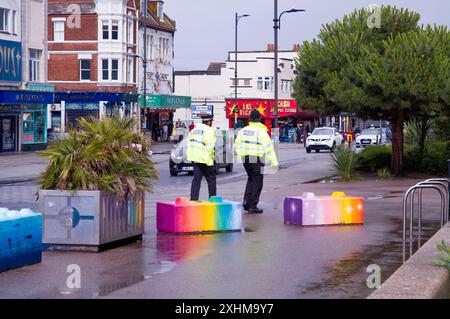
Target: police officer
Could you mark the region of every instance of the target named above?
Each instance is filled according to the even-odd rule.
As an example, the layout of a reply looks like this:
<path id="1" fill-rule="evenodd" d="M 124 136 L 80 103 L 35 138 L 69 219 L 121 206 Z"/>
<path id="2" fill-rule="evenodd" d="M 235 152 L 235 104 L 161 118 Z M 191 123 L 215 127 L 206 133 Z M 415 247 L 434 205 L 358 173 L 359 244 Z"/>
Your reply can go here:
<path id="1" fill-rule="evenodd" d="M 261 119 L 259 111 L 253 109 L 250 115 L 250 121 L 249 125 L 243 128 L 238 134 L 235 143 L 235 149 L 238 156 L 242 159 L 244 167 L 247 173 L 248 177 L 243 203 L 243 208 L 251 214 L 260 214 L 264 211 L 257 207 L 263 186 L 263 174 L 262 170 L 266 161 L 270 161 L 271 165 L 277 167 L 279 164 L 273 146 L 271 139 L 268 134 L 267 127 L 260 122 Z"/>
<path id="2" fill-rule="evenodd" d="M 208 115 L 209 116 L 202 116 L 202 123 L 195 126 L 190 132 L 188 136 L 187 149 L 187 160 L 193 162 L 194 172 L 194 177 L 192 182 L 190 200 L 198 200 L 201 184 L 202 177 L 205 177 L 208 184 L 209 197 L 216 196 L 217 191 L 216 188 L 216 171 L 214 165 L 214 150 L 216 142 L 215 130 L 212 127 L 212 123 L 213 117 Z"/>

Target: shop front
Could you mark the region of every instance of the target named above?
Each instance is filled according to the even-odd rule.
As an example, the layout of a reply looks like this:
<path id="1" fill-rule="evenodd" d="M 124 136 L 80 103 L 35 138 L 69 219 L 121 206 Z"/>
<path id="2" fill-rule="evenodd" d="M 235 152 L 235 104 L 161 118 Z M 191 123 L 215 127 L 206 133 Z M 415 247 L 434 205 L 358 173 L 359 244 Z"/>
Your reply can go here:
<path id="1" fill-rule="evenodd" d="M 235 107 L 235 99 L 226 99 L 226 116 L 229 120 L 229 128 L 241 128 L 247 125 L 250 114 L 250 112 L 254 109 L 258 110 L 261 115 L 261 121 L 268 129 L 270 134 L 274 124 L 274 100 L 268 99 L 237 99 L 237 107 Z M 278 109 L 279 126 L 290 126 L 294 127 L 298 123 L 314 120 L 317 116 L 315 114 L 303 111 L 299 109 L 295 100 L 279 100 Z M 280 129 L 280 137 L 284 134 Z"/>
<path id="2" fill-rule="evenodd" d="M 142 95 L 141 102 L 142 107 L 141 118 L 141 123 L 142 129 L 147 136 L 151 137 L 154 141 L 158 141 L 162 135 L 162 129 L 165 124 L 173 123 L 169 126 L 173 127 L 174 117 L 174 113 L 177 109 L 184 108 L 191 108 L 191 97 L 186 96 L 164 95 L 157 95 L 149 94 L 144 98 Z"/>
<path id="3" fill-rule="evenodd" d="M 121 115 L 122 116 L 132 116 L 133 110 L 137 106 L 138 97 L 136 94 L 104 92 L 55 92 L 55 103 L 50 106 L 48 117 L 51 119 L 52 129 L 60 125 L 62 132 L 69 128 L 78 128 L 78 119 L 91 117 L 98 118 L 105 116 Z"/>
<path id="4" fill-rule="evenodd" d="M 21 90 L 0 90 L 0 153 L 10 152 L 29 151 L 44 149 L 47 143 L 47 104 L 53 103 L 54 93 L 46 92 L 40 92 Z"/>

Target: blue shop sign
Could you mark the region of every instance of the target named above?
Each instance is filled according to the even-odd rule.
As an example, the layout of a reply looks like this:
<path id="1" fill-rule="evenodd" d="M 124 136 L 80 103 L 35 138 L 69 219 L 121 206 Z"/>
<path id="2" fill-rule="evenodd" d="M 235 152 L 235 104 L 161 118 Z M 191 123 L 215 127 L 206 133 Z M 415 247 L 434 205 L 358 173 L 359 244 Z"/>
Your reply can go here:
<path id="1" fill-rule="evenodd" d="M 55 92 L 55 103 L 59 103 L 64 100 L 67 103 L 97 103 L 101 101 L 115 101 L 120 102 L 122 101 L 123 93 L 99 92 Z"/>
<path id="2" fill-rule="evenodd" d="M 0 104 L 4 103 L 13 104 L 49 104 L 54 103 L 54 94 L 45 92 L 39 92 L 20 90 L 6 90 L 4 91 L 0 91 Z"/>
<path id="3" fill-rule="evenodd" d="M 0 40 L 0 81 L 17 82 L 22 82 L 22 46 L 20 42 L 14 42 L 10 41 Z"/>

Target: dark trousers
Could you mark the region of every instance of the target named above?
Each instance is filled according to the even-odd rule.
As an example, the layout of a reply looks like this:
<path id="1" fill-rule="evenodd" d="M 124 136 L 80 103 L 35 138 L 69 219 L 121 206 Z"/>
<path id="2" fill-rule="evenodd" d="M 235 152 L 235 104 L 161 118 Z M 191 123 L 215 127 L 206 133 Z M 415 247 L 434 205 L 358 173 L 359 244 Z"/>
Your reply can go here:
<path id="1" fill-rule="evenodd" d="M 262 169 L 264 166 L 259 157 L 252 157 L 246 156 L 244 159 L 244 164 L 243 164 L 248 176 L 243 203 L 243 206 L 248 209 L 256 208 L 259 201 L 260 196 L 263 186 L 263 178 Z"/>
<path id="2" fill-rule="evenodd" d="M 216 182 L 216 172 L 214 166 L 208 166 L 205 164 L 197 163 L 193 163 L 194 171 L 194 176 L 191 187 L 191 198 L 190 196 L 191 201 L 195 201 L 199 199 L 199 196 L 202 178 L 204 176 L 206 179 L 208 185 L 209 197 L 217 195 Z"/>

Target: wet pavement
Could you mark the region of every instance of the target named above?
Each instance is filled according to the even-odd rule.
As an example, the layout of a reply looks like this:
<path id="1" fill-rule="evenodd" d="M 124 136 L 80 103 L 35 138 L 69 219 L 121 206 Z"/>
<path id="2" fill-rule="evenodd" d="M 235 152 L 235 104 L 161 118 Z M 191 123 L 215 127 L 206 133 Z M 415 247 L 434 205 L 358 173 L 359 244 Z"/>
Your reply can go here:
<path id="1" fill-rule="evenodd" d="M 328 153 L 306 155 L 304 149 L 294 145 L 281 145 L 281 169 L 277 175 L 266 176 L 261 206 L 264 210 L 263 215 L 243 215 L 244 231 L 201 235 L 171 235 L 156 232 L 155 202 L 161 200 L 172 200 L 178 196 L 188 196 L 191 176 L 169 177 L 167 161 L 157 164 L 162 177 L 155 187 L 155 193 L 146 196 L 146 233 L 142 241 L 99 253 L 62 252 L 44 251 L 42 263 L 0 274 L 0 297 L 9 298 L 251 298 L 364 298 L 373 291 L 366 286 L 367 266 L 377 263 L 381 268 L 383 281 L 402 264 L 401 240 L 402 192 L 417 181 L 410 178 L 388 181 L 369 180 L 349 183 L 304 183 L 330 174 Z M 283 224 L 282 205 L 284 197 L 288 195 L 300 196 L 305 191 L 323 195 L 336 191 L 344 191 L 350 195 L 359 195 L 365 197 L 366 225 L 304 227 Z M 37 187 L 30 183 L 0 186 L 0 205 L 12 208 L 37 207 L 32 194 Z M 219 193 L 225 198 L 240 201 L 245 184 L 245 174 L 241 165 L 236 165 L 236 170 L 230 174 L 220 173 L 218 180 Z M 429 236 L 436 230 L 438 203 L 435 197 L 425 195 L 425 236 Z M 81 289 L 67 289 L 67 267 L 72 264 L 79 265 L 81 270 Z M 206 185 L 202 185 L 201 197 L 206 198 Z"/>

